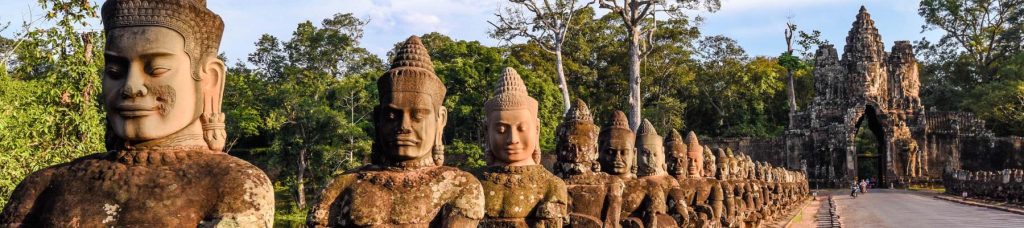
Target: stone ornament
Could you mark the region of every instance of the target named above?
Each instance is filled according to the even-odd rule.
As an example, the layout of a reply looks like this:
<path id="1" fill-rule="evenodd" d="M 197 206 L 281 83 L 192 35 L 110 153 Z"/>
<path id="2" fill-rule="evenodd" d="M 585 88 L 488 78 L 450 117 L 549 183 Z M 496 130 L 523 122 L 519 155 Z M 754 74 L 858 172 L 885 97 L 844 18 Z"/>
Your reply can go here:
<path id="1" fill-rule="evenodd" d="M 486 195 L 484 220 L 480 223 L 480 227 L 561 227 L 569 218 L 567 208 L 569 202 L 565 182 L 545 169 L 539 162 L 539 149 L 540 127 L 537 101 L 530 97 L 521 78 L 513 68 L 506 68 L 497 83 L 494 97 L 485 103 L 487 143 L 488 166 L 477 174 L 481 181 Z"/>
<path id="2" fill-rule="evenodd" d="M 572 104 L 564 119 L 556 129 L 557 136 L 556 152 L 558 161 L 555 165 L 555 173 L 565 181 L 568 190 L 569 202 L 569 222 L 566 226 L 583 228 L 596 227 L 616 227 L 620 219 L 621 207 L 624 182 L 619 178 L 600 171 L 600 165 L 598 161 L 598 127 L 594 124 L 592 115 L 586 104 L 581 100 L 577 99 Z"/>
<path id="3" fill-rule="evenodd" d="M 391 66 L 377 81 L 380 104 L 374 108 L 373 121 L 376 129 L 370 164 L 346 172 L 334 178 L 324 190 L 308 215 L 307 222 L 309 227 L 362 227 L 371 226 L 394 227 L 475 227 L 484 216 L 484 198 L 482 185 L 472 174 L 452 167 L 440 166 L 443 162 L 442 135 L 447 119 L 447 112 L 443 104 L 445 92 L 443 84 L 434 72 L 428 53 L 418 37 L 412 36 L 401 45 Z"/>
<path id="4" fill-rule="evenodd" d="M 106 60 L 102 80 L 102 103 L 107 110 L 107 152 L 90 155 L 34 172 L 19 184 L 0 216 L 0 227 L 107 227 L 126 227 L 141 226 L 170 227 L 225 226 L 272 227 L 274 211 L 272 183 L 260 169 L 223 151 L 225 141 L 224 116 L 220 109 L 226 74 L 224 63 L 216 57 L 223 29 L 223 23 L 219 16 L 207 9 L 205 1 L 189 0 L 111 0 L 105 2 L 101 10 L 107 41 L 105 46 Z M 151 61 L 161 65 L 150 66 Z"/>

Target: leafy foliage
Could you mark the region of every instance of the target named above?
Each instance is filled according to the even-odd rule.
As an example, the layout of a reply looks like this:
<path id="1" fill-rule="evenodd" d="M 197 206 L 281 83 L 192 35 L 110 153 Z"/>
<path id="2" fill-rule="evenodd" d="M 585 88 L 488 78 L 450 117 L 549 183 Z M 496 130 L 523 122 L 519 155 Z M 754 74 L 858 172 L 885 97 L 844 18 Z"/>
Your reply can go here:
<path id="1" fill-rule="evenodd" d="M 0 94 L 0 151 L 4 151 L 0 158 L 0 204 L 5 204 L 8 196 L 17 184 L 31 172 L 89 154 L 103 151 L 104 128 L 103 123 L 104 113 L 99 102 L 100 77 L 99 73 L 102 66 L 102 37 L 99 33 L 78 31 L 79 27 L 88 26 L 87 18 L 96 18 L 96 8 L 85 1 L 42 0 L 39 5 L 48 10 L 44 19 L 56 24 L 48 28 L 35 28 L 28 24 L 24 25 L 24 31 L 0 45 Z"/>

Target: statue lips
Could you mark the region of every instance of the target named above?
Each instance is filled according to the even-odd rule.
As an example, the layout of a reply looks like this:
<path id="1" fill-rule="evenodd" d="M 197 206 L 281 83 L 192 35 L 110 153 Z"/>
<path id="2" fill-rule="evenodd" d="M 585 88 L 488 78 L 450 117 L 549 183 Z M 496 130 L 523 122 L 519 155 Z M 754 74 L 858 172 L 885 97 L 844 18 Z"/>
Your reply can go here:
<path id="1" fill-rule="evenodd" d="M 414 138 L 410 137 L 407 137 L 399 136 L 391 143 L 393 143 L 398 146 L 417 146 L 420 142 L 420 141 Z"/>
<path id="2" fill-rule="evenodd" d="M 132 103 L 125 103 L 123 104 L 118 104 L 115 108 L 121 116 L 128 118 L 142 117 L 158 113 L 159 111 L 159 105 L 151 105 Z"/>

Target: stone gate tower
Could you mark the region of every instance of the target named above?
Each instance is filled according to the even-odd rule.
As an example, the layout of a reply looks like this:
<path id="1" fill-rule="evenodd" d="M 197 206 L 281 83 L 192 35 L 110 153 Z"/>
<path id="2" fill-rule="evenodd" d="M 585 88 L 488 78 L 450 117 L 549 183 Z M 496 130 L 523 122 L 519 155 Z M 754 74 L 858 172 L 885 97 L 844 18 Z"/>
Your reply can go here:
<path id="1" fill-rule="evenodd" d="M 902 182 L 908 177 L 916 176 L 926 168 L 923 150 L 917 145 L 926 145 L 924 109 L 919 97 L 918 65 L 909 41 L 896 41 L 890 52 L 886 52 L 883 42 L 866 9 L 862 6 L 848 34 L 841 60 L 833 46 L 827 45 L 820 47 L 815 56 L 814 84 L 815 98 L 807 110 L 794 114 L 794 126 L 787 131 L 787 165 L 791 167 L 803 167 L 817 181 L 830 186 L 844 186 L 854 179 L 877 178 L 883 183 Z M 858 158 L 855 142 L 855 137 L 861 124 L 867 124 L 876 135 L 879 145 L 878 170 L 882 174 L 878 177 L 857 177 Z"/>

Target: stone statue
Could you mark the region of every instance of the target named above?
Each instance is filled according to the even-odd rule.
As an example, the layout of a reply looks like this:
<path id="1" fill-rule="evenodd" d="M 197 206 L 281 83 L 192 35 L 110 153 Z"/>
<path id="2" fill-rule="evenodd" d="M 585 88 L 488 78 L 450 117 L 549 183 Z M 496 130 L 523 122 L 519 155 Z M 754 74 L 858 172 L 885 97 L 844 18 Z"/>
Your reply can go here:
<path id="1" fill-rule="evenodd" d="M 220 17 L 206 8 L 204 0 L 109 0 L 101 7 L 102 19 L 107 39 L 105 49 L 106 61 L 102 79 L 102 98 L 106 111 L 107 151 L 86 156 L 34 172 L 18 185 L 0 216 L 0 227 L 207 227 L 222 226 L 271 227 L 273 218 L 273 191 L 271 182 L 259 168 L 223 152 L 226 134 L 221 104 L 225 78 L 225 64 L 216 57 L 224 25 Z"/>
<path id="2" fill-rule="evenodd" d="M 562 122 L 557 128 L 557 137 L 556 152 L 558 160 L 555 166 L 555 173 L 565 181 L 570 199 L 568 207 L 570 220 L 568 226 L 581 228 L 598 227 L 617 227 L 620 219 L 622 196 L 624 185 L 623 181 L 617 177 L 600 171 L 600 165 L 598 161 L 598 148 L 597 144 L 598 128 L 593 122 L 593 118 L 587 105 L 581 100 L 576 99 Z"/>
<path id="3" fill-rule="evenodd" d="M 545 169 L 540 163 L 540 124 L 538 116 L 538 102 L 529 96 L 523 81 L 514 69 L 506 68 L 497 83 L 494 97 L 485 103 L 487 137 L 486 156 L 488 166 L 479 173 L 486 197 L 485 210 L 485 217 L 480 226 L 485 227 L 561 227 L 568 218 L 567 206 L 568 198 L 566 187 L 562 180 Z"/>
<path id="4" fill-rule="evenodd" d="M 655 208 L 656 216 L 658 217 L 656 227 L 676 227 L 685 222 L 688 218 L 688 205 L 683 202 L 681 189 L 677 180 L 667 173 L 666 159 L 663 142 L 663 137 L 659 135 L 651 123 L 646 119 L 644 119 L 637 131 L 636 142 L 638 169 L 638 176 L 640 180 L 645 181 L 649 187 L 650 205 Z"/>
<path id="5" fill-rule="evenodd" d="M 427 51 L 418 37 L 412 36 L 398 50 L 389 70 L 377 80 L 379 103 L 374 110 L 372 120 L 376 128 L 370 164 L 346 172 L 336 177 L 321 193 L 320 198 L 308 215 L 308 227 L 338 226 L 437 227 L 474 227 L 483 217 L 484 196 L 480 182 L 471 174 L 452 167 L 443 166 L 443 154 L 442 135 L 447 119 L 447 110 L 443 105 L 446 89 L 435 73 Z"/>
<path id="6" fill-rule="evenodd" d="M 734 226 L 738 215 L 737 207 L 734 195 L 735 184 L 731 179 L 733 172 L 732 158 L 729 155 L 724 149 L 720 148 L 714 149 L 717 160 L 717 172 L 716 179 L 723 195 L 722 202 L 723 207 L 715 210 L 721 212 L 715 214 L 720 214 L 721 224 L 722 227 L 730 227 Z"/>
<path id="7" fill-rule="evenodd" d="M 649 200 L 648 192 L 649 188 L 646 182 L 636 178 L 637 169 L 636 162 L 635 135 L 630 129 L 625 114 L 620 111 L 615 111 L 607 124 L 601 131 L 599 135 L 599 160 L 602 170 L 611 175 L 619 177 L 625 184 L 621 206 L 620 223 L 622 227 L 645 227 L 645 224 L 656 224 L 656 213 L 655 208 L 643 204 L 645 200 Z"/>

